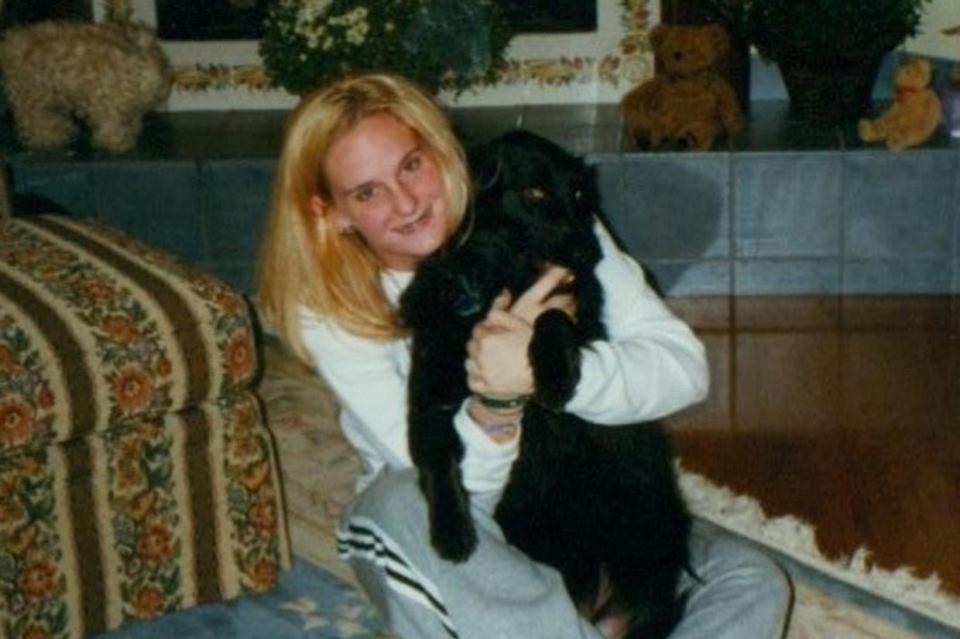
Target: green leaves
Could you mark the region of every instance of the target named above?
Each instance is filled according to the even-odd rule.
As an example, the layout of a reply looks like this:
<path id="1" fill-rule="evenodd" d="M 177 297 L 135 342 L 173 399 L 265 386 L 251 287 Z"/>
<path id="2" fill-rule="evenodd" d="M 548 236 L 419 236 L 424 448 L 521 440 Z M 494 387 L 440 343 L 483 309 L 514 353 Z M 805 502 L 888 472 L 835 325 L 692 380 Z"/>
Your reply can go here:
<path id="1" fill-rule="evenodd" d="M 376 70 L 389 71 L 408 77 L 433 92 L 446 88 L 459 92 L 473 85 L 491 79 L 496 69 L 504 60 L 503 54 L 513 34 L 498 5 L 492 0 L 372 0 L 364 5 L 351 0 L 279 0 L 269 9 L 259 50 L 271 82 L 295 94 L 304 94 L 346 71 Z"/>
<path id="2" fill-rule="evenodd" d="M 705 18 L 725 25 L 735 34 L 755 45 L 765 57 L 776 58 L 779 52 L 788 51 L 812 60 L 851 58 L 881 53 L 894 47 L 906 38 L 917 34 L 924 7 L 931 0 L 698 0 Z"/>

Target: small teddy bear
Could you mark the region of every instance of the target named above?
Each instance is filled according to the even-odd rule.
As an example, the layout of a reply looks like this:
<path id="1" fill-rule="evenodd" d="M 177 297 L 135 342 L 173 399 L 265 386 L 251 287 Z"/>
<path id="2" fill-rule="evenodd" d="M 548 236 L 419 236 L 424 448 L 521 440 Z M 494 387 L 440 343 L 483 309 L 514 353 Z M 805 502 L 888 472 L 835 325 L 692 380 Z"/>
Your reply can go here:
<path id="1" fill-rule="evenodd" d="M 928 60 L 921 58 L 912 58 L 897 69 L 894 75 L 895 99 L 889 108 L 876 119 L 861 119 L 858 124 L 858 132 L 861 139 L 866 142 L 885 141 L 888 148 L 892 150 L 901 150 L 921 144 L 929 139 L 942 121 L 942 109 L 938 96 L 930 86 L 931 78 L 931 65 Z"/>
<path id="2" fill-rule="evenodd" d="M 688 26 L 659 24 L 653 29 L 650 36 L 657 67 L 654 77 L 639 85 L 624 96 L 621 103 L 627 133 L 639 144 L 647 143 L 653 149 L 668 141 L 677 141 L 694 150 L 710 150 L 719 134 L 740 132 L 744 125 L 744 118 L 736 94 L 728 80 L 720 74 L 719 66 L 729 53 L 730 45 L 726 31 L 719 25 Z"/>
<path id="3" fill-rule="evenodd" d="M 0 69 L 4 77 L 4 85 L 19 138 L 27 147 L 42 149 L 62 147 L 71 142 L 78 134 L 77 120 L 87 126 L 91 134 L 91 145 L 116 154 L 133 148 L 140 131 L 143 114 L 163 101 L 169 95 L 171 80 L 168 61 L 152 31 L 140 25 L 111 23 L 96 24 L 49 20 L 6 31 L 0 41 Z"/>

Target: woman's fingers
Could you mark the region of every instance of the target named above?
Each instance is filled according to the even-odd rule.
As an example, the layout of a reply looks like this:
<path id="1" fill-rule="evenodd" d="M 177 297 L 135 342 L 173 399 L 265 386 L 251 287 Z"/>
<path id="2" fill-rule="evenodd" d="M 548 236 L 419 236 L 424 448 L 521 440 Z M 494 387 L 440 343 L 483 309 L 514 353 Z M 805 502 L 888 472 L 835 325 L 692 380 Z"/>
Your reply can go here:
<path id="1" fill-rule="evenodd" d="M 529 324 L 505 310 L 492 309 L 485 320 L 476 326 L 467 345 L 467 359 L 465 366 L 468 376 L 468 386 L 472 392 L 494 396 L 510 397 L 531 393 L 532 377 L 527 356 L 527 352 L 532 331 Z"/>
<path id="2" fill-rule="evenodd" d="M 517 329 L 519 330 L 530 325 L 530 323 L 515 314 L 511 311 L 493 309 L 488 314 L 485 320 L 476 326 L 474 331 L 476 335 L 484 335 L 493 332 L 499 332 Z"/>
<path id="3" fill-rule="evenodd" d="M 574 318 L 576 313 L 576 305 L 572 294 L 555 292 L 558 287 L 570 281 L 572 277 L 568 269 L 550 265 L 535 283 L 513 302 L 511 294 L 504 289 L 494 300 L 484 320 L 475 326 L 467 345 L 467 358 L 465 364 L 468 386 L 472 392 L 508 397 L 532 393 L 533 382 L 527 352 L 532 334 L 532 325 L 538 316 L 546 310 L 557 309 Z"/>
<path id="4" fill-rule="evenodd" d="M 520 295 L 510 309 L 512 313 L 531 324 L 547 308 L 543 305 L 551 296 L 557 287 L 564 283 L 569 282 L 572 275 L 568 269 L 554 265 L 550 265 L 533 285 Z"/>
<path id="5" fill-rule="evenodd" d="M 571 294 L 555 294 L 545 300 L 543 304 L 544 310 L 552 309 L 559 310 L 566 314 L 572 320 L 576 320 L 577 307 L 575 297 Z"/>
<path id="6" fill-rule="evenodd" d="M 492 302 L 491 310 L 506 310 L 510 308 L 512 300 L 512 295 L 508 289 L 503 289 L 499 295 Z"/>

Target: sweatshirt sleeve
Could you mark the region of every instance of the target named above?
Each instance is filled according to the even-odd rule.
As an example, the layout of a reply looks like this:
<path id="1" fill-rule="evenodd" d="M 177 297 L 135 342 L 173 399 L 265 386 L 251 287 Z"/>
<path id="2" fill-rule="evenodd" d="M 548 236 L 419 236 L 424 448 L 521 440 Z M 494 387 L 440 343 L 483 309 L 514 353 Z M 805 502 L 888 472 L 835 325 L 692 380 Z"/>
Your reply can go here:
<path id="1" fill-rule="evenodd" d="M 328 322 L 306 313 L 301 320 L 302 335 L 315 367 L 336 395 L 345 414 L 341 419 L 344 434 L 361 455 L 371 456 L 391 468 L 398 469 L 412 466 L 407 437 L 407 400 L 406 393 L 408 372 L 403 358 L 397 356 L 396 349 L 406 347 L 397 342 L 378 342 L 353 335 Z M 511 466 L 518 452 L 517 440 L 499 445 L 487 437 L 470 418 L 464 404 L 454 417 L 454 426 L 464 442 L 465 454 L 461 464 L 464 486 L 472 494 L 497 495 L 506 484 Z"/>
<path id="2" fill-rule="evenodd" d="M 704 399 L 708 391 L 709 379 L 704 347 L 687 325 L 673 314 L 649 285 L 639 264 L 618 248 L 607 230 L 598 221 L 596 229 L 604 255 L 596 270 L 605 296 L 603 317 L 608 329 L 608 341 L 596 341 L 583 349 L 580 382 L 566 409 L 584 419 L 597 423 L 611 425 L 658 419 Z"/>

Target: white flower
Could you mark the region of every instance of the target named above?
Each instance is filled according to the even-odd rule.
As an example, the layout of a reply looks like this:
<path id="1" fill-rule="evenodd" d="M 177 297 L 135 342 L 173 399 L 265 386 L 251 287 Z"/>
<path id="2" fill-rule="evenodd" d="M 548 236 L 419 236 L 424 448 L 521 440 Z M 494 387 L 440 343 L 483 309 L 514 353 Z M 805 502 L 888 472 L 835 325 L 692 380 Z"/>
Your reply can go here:
<path id="1" fill-rule="evenodd" d="M 355 25 L 345 33 L 347 42 L 356 46 L 362 45 L 366 39 L 366 36 L 369 31 L 369 27 L 368 23 L 364 21 Z"/>
<path id="2" fill-rule="evenodd" d="M 296 31 L 304 35 L 311 33 L 315 33 L 322 34 L 324 30 L 323 19 L 322 19 L 329 10 L 332 0 L 302 0 L 297 12 L 296 19 Z"/>

